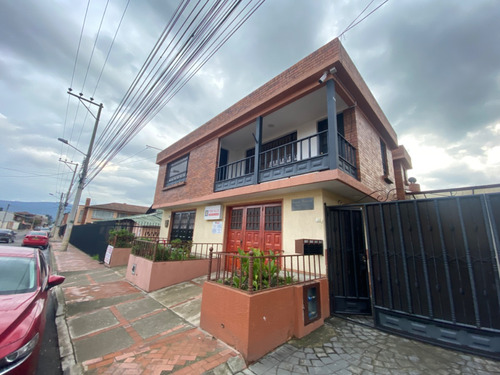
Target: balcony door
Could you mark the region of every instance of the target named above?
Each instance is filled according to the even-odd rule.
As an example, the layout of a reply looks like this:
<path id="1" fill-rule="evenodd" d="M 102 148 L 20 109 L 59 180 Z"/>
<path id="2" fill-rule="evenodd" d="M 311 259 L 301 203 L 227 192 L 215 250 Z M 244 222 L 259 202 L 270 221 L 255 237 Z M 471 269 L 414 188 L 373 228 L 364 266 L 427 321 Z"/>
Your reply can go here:
<path id="1" fill-rule="evenodd" d="M 237 252 L 240 248 L 247 252 L 251 249 L 272 250 L 281 250 L 282 245 L 281 226 L 282 221 L 281 212 L 281 203 L 234 207 L 230 209 L 229 216 L 230 220 L 228 233 L 227 248 L 227 252 Z"/>

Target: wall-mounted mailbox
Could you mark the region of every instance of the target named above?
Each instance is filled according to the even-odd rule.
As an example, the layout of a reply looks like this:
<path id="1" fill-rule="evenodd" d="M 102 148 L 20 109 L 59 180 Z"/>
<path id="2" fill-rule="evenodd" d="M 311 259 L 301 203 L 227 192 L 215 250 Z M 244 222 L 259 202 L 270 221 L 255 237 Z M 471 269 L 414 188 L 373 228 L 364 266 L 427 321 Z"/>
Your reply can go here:
<path id="1" fill-rule="evenodd" d="M 323 240 L 307 239 L 300 239 L 295 241 L 295 253 L 299 254 L 308 255 L 323 255 Z"/>
<path id="2" fill-rule="evenodd" d="M 319 319 L 321 316 L 320 290 L 320 285 L 318 282 L 313 284 L 309 284 L 304 286 L 303 290 L 304 312 L 304 326 L 314 321 Z"/>

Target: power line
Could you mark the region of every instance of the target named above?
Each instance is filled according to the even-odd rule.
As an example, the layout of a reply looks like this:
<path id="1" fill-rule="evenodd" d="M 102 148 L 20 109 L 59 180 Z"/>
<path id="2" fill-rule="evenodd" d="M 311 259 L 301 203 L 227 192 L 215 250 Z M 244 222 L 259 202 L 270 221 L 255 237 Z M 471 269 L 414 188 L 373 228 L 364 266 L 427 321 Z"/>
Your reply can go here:
<path id="1" fill-rule="evenodd" d="M 73 69 L 71 79 L 70 87 L 72 87 L 75 75 L 76 69 L 77 64 L 79 56 L 83 34 L 85 27 L 88 13 L 90 5 L 90 0 L 88 0 L 87 5 L 83 19 L 82 25 L 79 38 Z M 70 101 L 69 95 L 68 97 L 65 114 L 64 124 L 63 129 L 63 138 L 66 137 L 66 129 L 68 117 Z M 64 145 L 61 145 L 60 150 L 60 156 L 62 156 L 63 149 Z M 62 185 L 62 178 L 58 182 L 58 186 Z M 58 163 L 58 173 L 60 170 L 60 166 Z"/>
<path id="2" fill-rule="evenodd" d="M 213 3 L 209 7 L 206 2 L 200 6 L 200 1 L 192 8 L 188 9 L 188 2 L 182 2 L 177 9 L 125 96 L 96 143 L 96 148 L 91 163 L 88 184 L 125 145 L 151 120 L 234 33 L 262 4 L 264 0 L 256 1 L 226 0 Z M 189 10 L 182 23 L 176 27 L 181 14 Z"/>
<path id="3" fill-rule="evenodd" d="M 364 17 L 357 22 L 356 21 L 368 8 L 374 1 L 375 0 L 372 0 L 363 10 L 349 25 L 337 38 L 341 38 L 346 32 L 350 30 L 356 26 L 372 14 L 382 6 L 390 0 L 387 0 L 384 1 L 370 12 Z"/>
<path id="4" fill-rule="evenodd" d="M 87 67 L 87 68 L 83 82 L 81 92 L 83 92 L 85 87 L 86 82 L 90 68 L 93 57 L 95 50 L 100 34 L 103 23 L 107 10 L 109 4 L 109 0 L 107 0 L 101 19 L 98 30 L 96 35 L 91 53 Z"/>
<path id="5" fill-rule="evenodd" d="M 130 1 L 131 0 L 128 0 L 121 17 L 118 25 L 111 43 L 105 60 L 101 70 L 98 78 L 92 95 L 94 96 L 95 94 L 101 79 L 104 70 L 110 55 L 111 51 L 116 39 L 118 32 L 120 29 L 123 20 L 129 5 Z"/>

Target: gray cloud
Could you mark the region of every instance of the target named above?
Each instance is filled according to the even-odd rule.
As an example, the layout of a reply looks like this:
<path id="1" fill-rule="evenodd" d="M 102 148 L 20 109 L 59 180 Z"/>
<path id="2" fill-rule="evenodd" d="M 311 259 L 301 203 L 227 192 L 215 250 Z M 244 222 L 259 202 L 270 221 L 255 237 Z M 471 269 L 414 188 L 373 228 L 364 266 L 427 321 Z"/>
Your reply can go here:
<path id="1" fill-rule="evenodd" d="M 410 150 L 415 165 L 426 156 L 421 146 L 439 147 L 446 159 L 434 161 L 433 166 L 443 162 L 442 169 L 417 169 L 417 178 L 425 189 L 496 182 L 495 175 L 478 167 L 472 169 L 471 163 L 493 163 L 486 158 L 497 140 L 486 127 L 500 122 L 500 48 L 500 32 L 497 20 L 498 6 L 496 0 L 479 0 L 474 2 L 390 1 L 344 36 L 342 42 L 400 137 L 414 141 Z M 4 138 L 0 159 L 0 167 L 7 165 L 14 170 L 0 169 L 0 198 L 15 200 L 49 200 L 48 193 L 66 192 L 72 172 L 58 160 L 59 156 L 81 163 L 81 155 L 57 142 L 56 137 L 65 137 L 82 150 L 87 148 L 93 121 L 84 108 L 77 109 L 77 100 L 65 94 L 71 81 L 86 2 L 42 3 L 32 0 L 22 2 L 6 1 L 0 5 L 0 103 L 0 129 Z M 144 150 L 146 143 L 155 147 L 166 147 L 236 102 L 267 81 L 338 35 L 366 6 L 357 2 L 305 1 L 274 0 L 265 2 L 261 7 L 179 93 L 84 191 L 96 204 L 116 201 L 147 205 L 152 203 L 158 169 L 154 161 L 157 150 Z M 178 2 L 152 0 L 145 2 L 131 2 L 115 42 L 95 96 L 104 106 L 100 128 L 104 128 L 165 26 Z M 83 90 L 86 96 L 92 95 L 126 1 L 110 3 Z M 75 92 L 81 90 L 96 32 L 105 3 L 91 2 L 73 82 Z"/>

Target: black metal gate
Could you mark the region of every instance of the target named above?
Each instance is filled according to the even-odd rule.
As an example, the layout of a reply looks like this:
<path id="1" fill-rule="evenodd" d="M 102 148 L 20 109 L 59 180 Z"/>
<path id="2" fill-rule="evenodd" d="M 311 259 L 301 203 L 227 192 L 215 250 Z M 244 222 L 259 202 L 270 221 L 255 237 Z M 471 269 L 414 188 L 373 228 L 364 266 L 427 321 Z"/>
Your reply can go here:
<path id="1" fill-rule="evenodd" d="M 328 271 L 330 298 L 330 312 L 352 314 L 371 314 L 371 308 L 369 292 L 367 262 L 364 241 L 362 212 L 360 208 L 346 208 L 326 207 L 327 240 L 327 253 L 329 264 Z"/>
<path id="2" fill-rule="evenodd" d="M 368 204 L 364 206 L 368 241 L 373 306 L 375 325 L 381 329 L 448 347 L 452 347 L 500 359 L 500 305 L 499 252 L 500 194 L 457 197 Z"/>

